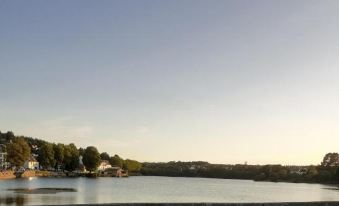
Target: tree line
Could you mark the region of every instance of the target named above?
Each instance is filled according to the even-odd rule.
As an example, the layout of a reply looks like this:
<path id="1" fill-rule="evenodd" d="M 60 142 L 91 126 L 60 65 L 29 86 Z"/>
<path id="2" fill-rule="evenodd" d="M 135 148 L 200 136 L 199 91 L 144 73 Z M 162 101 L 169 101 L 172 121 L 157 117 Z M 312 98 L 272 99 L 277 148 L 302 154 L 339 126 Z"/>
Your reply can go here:
<path id="1" fill-rule="evenodd" d="M 124 159 L 117 155 L 111 156 L 106 152 L 99 153 L 96 147 L 92 146 L 85 148 L 78 148 L 73 144 L 50 143 L 46 141 L 34 138 L 21 136 L 15 136 L 12 132 L 0 133 L 0 144 L 5 144 L 7 149 L 7 159 L 13 166 L 20 167 L 33 153 L 36 157 L 43 169 L 53 169 L 71 171 L 78 169 L 83 169 L 79 163 L 79 157 L 82 156 L 84 165 L 91 172 L 96 170 L 101 160 L 106 160 L 113 166 L 118 166 L 132 172 L 147 176 L 158 176 L 191 177 L 221 178 L 230 179 L 244 179 L 260 181 L 274 181 L 297 182 L 320 183 L 339 183 L 339 153 L 329 153 L 325 155 L 322 161 L 319 165 L 300 166 L 266 165 L 256 165 L 238 164 L 234 165 L 220 164 L 211 164 L 203 161 L 187 162 L 174 161 L 168 162 L 153 163 L 147 162 L 141 163 L 135 160 Z"/>
<path id="2" fill-rule="evenodd" d="M 319 165 L 299 166 L 267 165 L 256 165 L 238 164 L 234 165 L 216 164 L 211 164 L 207 162 L 198 161 L 196 162 L 175 162 L 173 161 L 165 163 L 144 163 L 141 172 L 142 175 L 151 176 L 162 176 L 185 177 L 223 178 L 226 179 L 243 179 L 259 181 L 271 181 L 276 182 L 280 181 L 287 182 L 321 183 L 331 183 L 335 184 L 339 183 L 339 153 L 327 153 Z"/>
<path id="3" fill-rule="evenodd" d="M 94 146 L 89 146 L 86 148 L 77 148 L 75 144 L 51 143 L 40 139 L 22 136 L 15 136 L 13 132 L 2 133 L 0 132 L 0 144 L 5 145 L 7 156 L 7 160 L 11 165 L 13 167 L 22 167 L 25 161 L 29 159 L 32 155 L 35 156 L 42 169 L 51 170 L 71 171 L 84 169 L 83 166 L 89 171 L 91 172 L 96 170 L 102 160 L 107 160 L 111 165 L 120 167 L 131 172 L 139 172 L 141 168 L 141 163 L 135 160 L 126 159 L 126 161 L 118 155 L 110 156 L 107 152 L 99 153 L 98 149 Z M 80 156 L 82 156 L 83 165 L 79 164 Z"/>

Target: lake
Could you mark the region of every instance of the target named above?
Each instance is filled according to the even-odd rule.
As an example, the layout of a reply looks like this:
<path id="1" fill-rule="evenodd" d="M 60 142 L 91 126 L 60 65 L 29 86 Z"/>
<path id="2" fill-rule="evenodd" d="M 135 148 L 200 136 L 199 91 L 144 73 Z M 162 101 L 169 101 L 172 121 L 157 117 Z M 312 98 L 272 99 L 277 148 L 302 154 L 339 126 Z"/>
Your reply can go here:
<path id="1" fill-rule="evenodd" d="M 332 186 L 317 184 L 286 183 L 258 182 L 247 180 L 236 180 L 220 179 L 198 178 L 164 177 L 151 177 L 137 176 L 139 177 L 119 178 L 37 178 L 22 179 L 0 180 L 0 197 L 2 205 L 9 204 L 15 204 L 15 199 L 18 204 L 33 205 L 60 204 L 101 203 L 152 202 L 257 202 L 317 201 L 339 201 L 339 192 L 336 187 Z M 18 189 L 52 188 L 73 188 L 77 191 L 67 191 L 54 194 L 41 194 L 38 192 L 33 194 L 19 193 L 14 189 Z"/>

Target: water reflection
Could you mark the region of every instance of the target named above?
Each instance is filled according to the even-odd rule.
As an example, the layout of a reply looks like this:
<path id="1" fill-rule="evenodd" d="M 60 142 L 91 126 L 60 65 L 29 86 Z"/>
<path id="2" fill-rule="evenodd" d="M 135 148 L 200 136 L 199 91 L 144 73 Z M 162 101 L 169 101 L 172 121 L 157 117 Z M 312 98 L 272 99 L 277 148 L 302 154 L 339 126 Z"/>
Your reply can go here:
<path id="1" fill-rule="evenodd" d="M 5 195 L 7 196 L 2 195 L 1 197 L 0 195 L 0 206 L 4 205 L 9 206 L 19 206 L 28 205 L 35 201 L 31 200 L 33 198 L 39 202 L 40 204 L 44 203 L 63 204 L 67 203 L 68 204 L 75 204 L 76 200 L 74 196 L 69 196 L 63 197 L 51 195 L 34 196 L 26 195 Z"/>
<path id="2" fill-rule="evenodd" d="M 29 194 L 54 194 L 64 192 L 76 192 L 77 190 L 73 188 L 16 188 L 14 189 L 8 189 L 8 191 L 12 191 L 16 193 Z"/>
<path id="3" fill-rule="evenodd" d="M 0 206 L 3 205 L 17 205 L 17 206 L 30 204 L 32 202 L 32 198 L 36 199 L 34 200 L 40 200 L 38 201 L 42 203 L 46 202 L 49 203 L 53 203 L 64 204 L 65 202 L 70 203 L 76 203 L 75 196 L 59 196 L 55 194 L 59 193 L 63 193 L 74 192 L 78 191 L 74 188 L 11 188 L 6 190 L 3 191 L 1 196 L 0 197 Z M 9 193 L 5 192 L 7 191 L 11 193 Z"/>
<path id="4" fill-rule="evenodd" d="M 326 187 L 322 189 L 329 190 L 339 191 L 339 188 L 335 187 Z"/>
<path id="5" fill-rule="evenodd" d="M 116 203 L 125 203 L 148 202 L 152 203 L 165 202 L 178 202 L 182 203 L 193 202 L 283 202 L 290 201 L 294 202 L 317 201 L 339 201 L 339 192 L 335 186 L 327 185 L 260 182 L 241 180 L 211 179 L 203 178 L 182 178 L 160 177 L 144 177 L 118 178 L 98 178 L 94 179 L 86 178 L 36 178 L 31 180 L 23 179 L 16 179 L 0 182 L 0 206 L 5 205 L 56 205 L 79 204 Z"/>
<path id="6" fill-rule="evenodd" d="M 27 203 L 27 198 L 26 200 L 25 196 L 19 195 L 9 195 L 5 196 L 0 196 L 0 205 L 13 205 L 20 206 L 25 205 L 26 201 Z"/>

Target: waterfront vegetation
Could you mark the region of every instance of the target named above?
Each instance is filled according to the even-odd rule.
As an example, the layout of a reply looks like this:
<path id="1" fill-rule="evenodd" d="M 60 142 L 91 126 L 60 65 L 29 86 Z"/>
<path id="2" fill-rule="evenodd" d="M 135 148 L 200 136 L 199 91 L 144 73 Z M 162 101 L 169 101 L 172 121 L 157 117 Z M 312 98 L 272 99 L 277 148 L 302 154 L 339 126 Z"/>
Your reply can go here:
<path id="1" fill-rule="evenodd" d="M 271 165 L 253 165 L 239 164 L 235 165 L 213 164 L 206 162 L 170 162 L 166 163 L 144 163 L 141 172 L 143 175 L 156 176 L 188 177 L 224 178 L 225 179 L 244 179 L 260 181 L 271 181 L 276 182 L 281 181 L 285 182 L 312 183 L 332 183 L 334 184 L 339 183 L 339 175 L 338 166 L 327 166 L 322 164 L 316 166 L 312 165 L 308 166 L 293 166 Z"/>
<path id="2" fill-rule="evenodd" d="M 141 168 L 141 163 L 135 160 L 123 159 L 118 155 L 110 156 L 108 153 L 104 152 L 100 154 L 96 147 L 92 146 L 88 146 L 87 148 L 77 148 L 75 144 L 52 143 L 35 138 L 22 136 L 15 136 L 13 132 L 0 133 L 0 144 L 6 146 L 2 148 L 6 154 L 6 160 L 9 164 L 8 168 L 0 168 L 3 169 L 13 168 L 17 169 L 23 166 L 25 161 L 29 159 L 32 156 L 36 157 L 41 169 L 44 170 L 63 171 L 72 172 L 76 170 L 81 171 L 85 169 L 91 172 L 96 171 L 97 168 L 102 160 L 107 160 L 111 165 L 120 167 L 133 173 L 139 173 Z M 83 158 L 83 165 L 79 164 L 81 155 Z"/>
<path id="3" fill-rule="evenodd" d="M 95 172 L 101 160 L 106 160 L 112 165 L 117 166 L 129 171 L 131 175 L 157 176 L 190 177 L 222 178 L 227 179 L 244 179 L 260 181 L 274 181 L 316 183 L 324 183 L 339 184 L 339 153 L 329 153 L 325 155 L 322 162 L 318 165 L 301 166 L 275 165 L 256 165 L 238 164 L 234 165 L 220 164 L 211 164 L 207 162 L 200 161 L 190 162 L 181 162 L 153 163 L 147 162 L 141 163 L 135 160 L 124 159 L 117 155 L 112 156 L 105 152 L 99 153 L 96 147 L 92 146 L 85 148 L 78 148 L 73 144 L 52 143 L 42 140 L 30 137 L 16 136 L 12 132 L 0 133 L 0 144 L 6 145 L 7 159 L 12 167 L 21 167 L 25 161 L 32 155 L 36 156 L 40 164 L 42 170 L 74 171 L 86 169 L 90 172 Z M 79 164 L 79 157 L 83 156 L 83 166 Z"/>

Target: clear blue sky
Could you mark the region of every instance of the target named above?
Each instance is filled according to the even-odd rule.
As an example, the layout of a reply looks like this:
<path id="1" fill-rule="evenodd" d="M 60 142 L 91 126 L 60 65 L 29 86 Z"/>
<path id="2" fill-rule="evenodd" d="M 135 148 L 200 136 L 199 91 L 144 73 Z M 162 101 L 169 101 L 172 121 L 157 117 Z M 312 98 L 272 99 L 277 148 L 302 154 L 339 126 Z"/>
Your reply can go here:
<path id="1" fill-rule="evenodd" d="M 218 163 L 247 163 L 318 164 L 325 153 L 339 150 L 339 1 L 258 0 L 222 1 L 177 0 L 165 1 L 85 1 L 25 1 L 1 0 L 0 8 L 0 131 L 11 130 L 17 134 L 37 137 L 54 142 L 75 143 L 79 146 L 96 145 L 99 150 L 142 161 L 201 160 Z"/>

